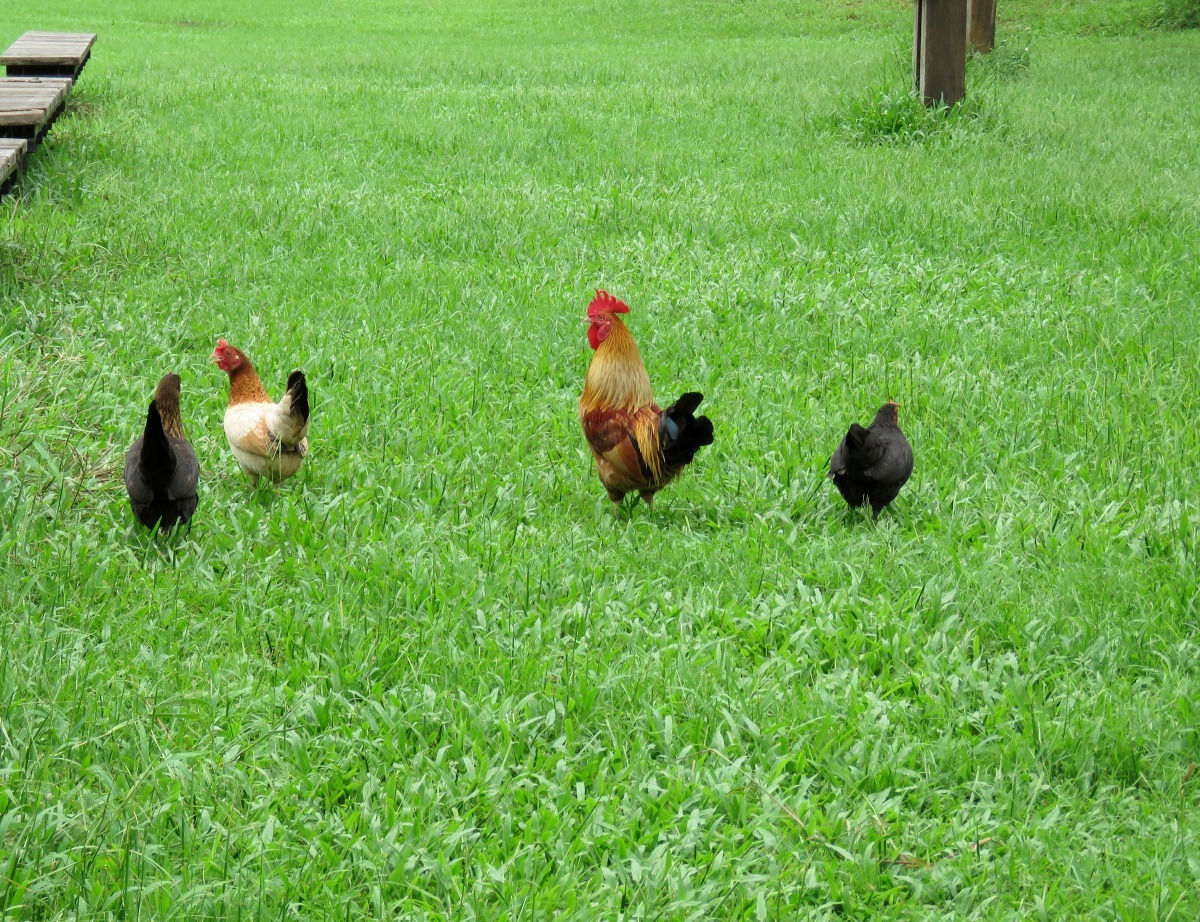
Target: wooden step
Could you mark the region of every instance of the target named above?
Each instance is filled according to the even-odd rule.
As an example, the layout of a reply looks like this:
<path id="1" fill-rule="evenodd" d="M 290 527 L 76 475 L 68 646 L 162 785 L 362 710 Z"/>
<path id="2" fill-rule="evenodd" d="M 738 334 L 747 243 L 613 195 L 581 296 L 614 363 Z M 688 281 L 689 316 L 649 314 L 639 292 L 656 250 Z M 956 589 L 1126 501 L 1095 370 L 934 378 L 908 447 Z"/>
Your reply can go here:
<path id="1" fill-rule="evenodd" d="M 31 31 L 21 36 L 0 57 L 0 64 L 5 65 L 8 76 L 39 76 L 76 78 L 88 60 L 96 37 L 94 33 L 70 33 Z"/>
<path id="2" fill-rule="evenodd" d="M 72 83 L 71 79 L 61 78 L 11 77 L 0 79 L 0 137 L 21 138 L 29 141 L 29 150 L 33 151 L 61 110 Z"/>
<path id="3" fill-rule="evenodd" d="M 15 176 L 27 151 L 27 142 L 23 139 L 0 138 L 0 191 L 5 190 Z"/>

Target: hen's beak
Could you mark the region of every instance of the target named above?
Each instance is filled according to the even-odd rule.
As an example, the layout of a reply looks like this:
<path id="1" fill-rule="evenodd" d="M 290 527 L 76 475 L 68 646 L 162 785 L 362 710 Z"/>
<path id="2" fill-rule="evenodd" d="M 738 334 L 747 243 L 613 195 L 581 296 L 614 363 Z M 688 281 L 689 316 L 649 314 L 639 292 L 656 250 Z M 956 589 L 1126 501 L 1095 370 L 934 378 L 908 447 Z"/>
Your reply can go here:
<path id="1" fill-rule="evenodd" d="M 209 358 L 210 363 L 216 363 L 220 361 L 220 356 L 217 350 L 215 348 L 213 352 Z"/>

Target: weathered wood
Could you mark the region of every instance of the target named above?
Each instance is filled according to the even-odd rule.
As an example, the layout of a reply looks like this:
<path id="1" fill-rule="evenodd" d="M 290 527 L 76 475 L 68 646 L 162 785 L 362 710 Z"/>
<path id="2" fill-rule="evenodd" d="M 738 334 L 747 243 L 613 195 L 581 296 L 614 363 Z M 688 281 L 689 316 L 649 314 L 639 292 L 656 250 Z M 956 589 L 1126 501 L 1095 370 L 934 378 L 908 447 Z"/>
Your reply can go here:
<path id="1" fill-rule="evenodd" d="M 0 56 L 0 64 L 5 65 L 8 76 L 52 76 L 77 77 L 89 58 L 96 36 L 91 33 L 34 32 L 25 33 Z"/>
<path id="2" fill-rule="evenodd" d="M 6 188 L 15 175 L 27 151 L 27 142 L 22 139 L 16 139 L 0 138 L 0 192 Z"/>
<path id="3" fill-rule="evenodd" d="M 954 105 L 965 96 L 966 31 L 967 0 L 916 0 L 914 36 L 914 76 L 916 89 L 927 105 Z"/>
<path id="4" fill-rule="evenodd" d="M 976 54 L 987 54 L 994 50 L 996 22 L 996 0 L 968 0 L 968 17 L 967 22 L 968 44 L 971 51 Z"/>
<path id="5" fill-rule="evenodd" d="M 34 150 L 41 138 L 62 109 L 72 81 L 64 78 L 10 78 L 0 79 L 0 137 L 21 138 L 29 141 L 29 151 Z"/>

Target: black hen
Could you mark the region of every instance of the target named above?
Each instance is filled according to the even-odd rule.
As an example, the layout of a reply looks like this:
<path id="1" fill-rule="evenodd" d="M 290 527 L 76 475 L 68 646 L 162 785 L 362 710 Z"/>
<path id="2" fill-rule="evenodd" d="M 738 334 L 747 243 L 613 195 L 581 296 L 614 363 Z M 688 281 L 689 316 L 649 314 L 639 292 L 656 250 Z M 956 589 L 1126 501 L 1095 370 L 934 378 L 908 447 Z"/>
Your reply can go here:
<path id="1" fill-rule="evenodd" d="M 897 495 L 912 473 L 914 460 L 911 447 L 898 424 L 897 405 L 890 401 L 879 409 L 872 424 L 865 428 L 853 423 L 831 459 L 828 475 L 848 504 L 855 508 L 870 504 L 875 518 Z"/>
<path id="2" fill-rule="evenodd" d="M 174 373 L 161 378 L 149 407 L 144 433 L 131 447 L 126 457 L 124 479 L 131 505 L 139 521 L 148 528 L 154 528 L 157 523 L 163 532 L 189 520 L 197 507 L 199 470 L 196 456 L 183 431 L 179 411 L 180 377 Z"/>

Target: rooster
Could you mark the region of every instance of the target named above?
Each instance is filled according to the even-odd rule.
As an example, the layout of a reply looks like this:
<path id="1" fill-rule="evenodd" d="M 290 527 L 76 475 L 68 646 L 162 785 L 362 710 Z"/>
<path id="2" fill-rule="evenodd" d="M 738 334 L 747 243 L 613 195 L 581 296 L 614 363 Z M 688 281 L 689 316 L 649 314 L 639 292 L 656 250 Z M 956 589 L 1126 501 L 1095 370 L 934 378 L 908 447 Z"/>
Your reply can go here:
<path id="1" fill-rule="evenodd" d="M 161 378 L 149 407 L 143 435 L 135 441 L 127 454 L 124 471 L 124 481 L 133 511 L 143 526 L 153 529 L 157 523 L 162 531 L 169 530 L 179 523 L 188 523 L 197 506 L 199 470 L 196 456 L 183 431 L 179 408 L 181 377 L 172 373 Z"/>
<path id="2" fill-rule="evenodd" d="M 713 444 L 713 427 L 709 418 L 693 416 L 704 396 L 696 392 L 686 393 L 664 411 L 655 404 L 651 384 L 633 336 L 618 315 L 629 312 L 628 305 L 599 289 L 587 312 L 589 344 L 595 351 L 588 370 L 580 405 L 580 422 L 594 457 L 599 478 L 613 503 L 620 504 L 628 492 L 637 492 L 651 508 L 655 493 L 674 480 L 691 461 L 701 447 Z"/>
<path id="3" fill-rule="evenodd" d="M 893 401 L 880 406 L 873 422 L 866 428 L 853 422 L 831 459 L 827 477 L 832 480 L 847 503 L 854 508 L 871 505 L 874 519 L 893 501 L 913 471 L 914 457 L 911 447 L 898 423 L 898 407 Z"/>
<path id="4" fill-rule="evenodd" d="M 224 418 L 224 430 L 234 455 L 255 487 L 262 475 L 278 484 L 298 472 L 308 450 L 306 435 L 310 412 L 306 379 L 302 371 L 293 371 L 288 379 L 285 397 L 277 404 L 272 402 L 251 362 L 245 353 L 220 339 L 209 359 L 229 375 L 230 386 L 228 403 Z"/>

